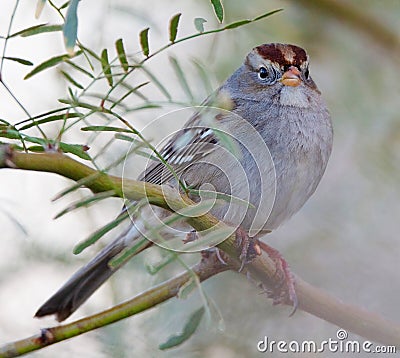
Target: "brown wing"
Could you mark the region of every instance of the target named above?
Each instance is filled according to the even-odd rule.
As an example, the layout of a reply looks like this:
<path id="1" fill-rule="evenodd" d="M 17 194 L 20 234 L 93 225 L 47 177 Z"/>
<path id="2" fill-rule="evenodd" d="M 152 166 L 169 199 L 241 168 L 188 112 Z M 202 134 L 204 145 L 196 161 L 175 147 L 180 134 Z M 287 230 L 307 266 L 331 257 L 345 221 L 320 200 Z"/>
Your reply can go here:
<path id="1" fill-rule="evenodd" d="M 207 155 L 215 149 L 215 145 L 218 141 L 213 130 L 207 127 L 195 126 L 183 128 L 171 138 L 159 153 L 163 161 L 155 162 L 151 163 L 137 179 L 156 184 L 160 184 L 168 182 L 174 177 L 174 172 L 178 177 L 185 168 Z"/>

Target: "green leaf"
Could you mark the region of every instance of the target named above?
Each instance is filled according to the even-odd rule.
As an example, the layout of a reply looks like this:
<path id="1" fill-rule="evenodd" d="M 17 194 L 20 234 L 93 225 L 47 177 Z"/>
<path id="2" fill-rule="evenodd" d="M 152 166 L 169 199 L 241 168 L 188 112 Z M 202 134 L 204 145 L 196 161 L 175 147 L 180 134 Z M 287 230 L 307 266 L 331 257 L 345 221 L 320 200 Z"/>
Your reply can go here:
<path id="1" fill-rule="evenodd" d="M 126 135 L 120 134 L 115 134 L 115 138 L 121 140 L 127 141 L 128 142 L 132 142 L 136 141 L 136 139 L 132 137 Z"/>
<path id="2" fill-rule="evenodd" d="M 209 76 L 208 71 L 201 63 L 196 61 L 197 60 L 192 60 L 193 65 L 196 67 L 198 74 L 202 81 L 204 85 L 205 91 L 208 94 L 213 92 L 213 86 L 210 80 Z"/>
<path id="3" fill-rule="evenodd" d="M 84 46 L 80 43 L 78 44 L 81 49 L 86 53 L 87 53 L 91 56 L 98 61 L 101 61 L 101 58 L 92 50 Z M 90 62 L 89 64 L 91 64 Z"/>
<path id="4" fill-rule="evenodd" d="M 59 99 L 58 101 L 61 103 L 67 104 L 72 106 L 75 107 L 79 107 L 83 108 L 88 109 L 94 112 L 104 112 L 104 108 L 87 103 L 83 102 L 79 102 L 74 100 L 66 99 Z"/>
<path id="5" fill-rule="evenodd" d="M 218 139 L 218 143 L 220 144 L 226 149 L 236 158 L 239 160 L 241 160 L 242 153 L 239 147 L 239 145 L 237 141 L 230 135 L 223 131 L 216 128 L 212 128 L 214 129 L 214 134 L 217 138 Z"/>
<path id="6" fill-rule="evenodd" d="M 181 13 L 179 13 L 177 14 L 171 18 L 169 28 L 169 40 L 173 43 L 174 43 L 176 39 L 179 22 L 181 15 Z"/>
<path id="7" fill-rule="evenodd" d="M 9 129 L 0 131 L 0 137 L 5 137 L 11 139 L 17 139 L 22 140 L 33 143 L 43 146 L 43 148 L 47 149 L 54 142 L 50 142 L 41 138 L 25 135 L 16 130 Z M 76 155 L 81 158 L 87 160 L 91 159 L 89 155 L 85 152 L 89 149 L 86 145 L 76 144 L 68 144 L 63 142 L 59 142 L 58 145 L 61 150 L 66 153 L 70 153 Z"/>
<path id="8" fill-rule="evenodd" d="M 43 25 L 45 26 L 41 26 L 35 29 L 31 29 L 30 31 L 25 31 L 19 35 L 22 37 L 28 37 L 34 35 L 43 33 L 56 32 L 61 31 L 63 27 L 62 25 Z"/>
<path id="9" fill-rule="evenodd" d="M 178 298 L 181 299 L 186 299 L 192 291 L 198 287 L 200 283 L 198 277 L 195 275 L 194 275 L 183 285 L 181 286 L 177 295 Z"/>
<path id="10" fill-rule="evenodd" d="M 144 142 L 143 144 L 140 142 L 135 138 L 120 134 L 116 133 L 114 137 L 117 139 L 123 140 L 132 143 L 139 143 L 137 147 L 141 146 L 142 147 L 146 146 L 146 144 Z M 153 161 L 157 161 L 159 159 L 158 158 L 152 155 L 152 154 L 142 150 L 138 149 L 135 148 L 132 152 L 147 159 L 149 159 Z"/>
<path id="11" fill-rule="evenodd" d="M 10 35 L 9 34 L 9 38 L 15 37 L 16 36 L 21 35 L 26 32 L 29 32 L 42 27 L 47 26 L 47 24 L 46 23 L 42 23 L 44 24 L 35 25 L 25 29 L 19 31 Z"/>
<path id="12" fill-rule="evenodd" d="M 33 63 L 27 60 L 19 58 L 13 57 L 4 57 L 4 59 L 5 59 L 17 62 L 24 65 L 29 66 L 33 66 Z"/>
<path id="13" fill-rule="evenodd" d="M 169 59 L 173 67 L 175 73 L 177 77 L 182 88 L 188 97 L 190 101 L 194 101 L 194 97 L 192 93 L 183 70 L 182 69 L 177 59 L 173 57 L 170 57 Z"/>
<path id="14" fill-rule="evenodd" d="M 7 121 L 3 119 L 0 118 L 0 122 L 4 124 L 2 125 L 11 126 L 11 124 Z"/>
<path id="15" fill-rule="evenodd" d="M 85 207 L 87 207 L 103 199 L 111 197 L 115 195 L 115 191 L 113 190 L 103 192 L 95 194 L 83 199 L 83 200 L 77 202 L 70 205 L 55 216 L 54 219 L 57 219 L 66 214 L 78 208 Z"/>
<path id="16" fill-rule="evenodd" d="M 205 32 L 204 31 L 204 23 L 208 21 L 207 20 L 203 18 L 195 18 L 194 21 L 194 25 L 197 31 L 201 33 Z"/>
<path id="17" fill-rule="evenodd" d="M 77 11 L 79 0 L 71 0 L 66 14 L 65 21 L 63 28 L 64 41 L 65 45 L 67 51 L 70 55 L 74 53 L 74 48 L 77 40 L 78 20 Z"/>
<path id="18" fill-rule="evenodd" d="M 183 42 L 194 38 L 199 36 L 222 32 L 228 30 L 244 25 L 261 20 L 283 10 L 284 9 L 278 9 L 261 15 L 253 19 L 240 21 L 236 22 L 225 27 L 218 28 L 211 30 L 205 31 L 201 33 L 197 33 L 181 38 L 175 42 Z M 170 47 L 169 46 L 169 45 L 161 49 L 156 52 L 158 53 Z M 215 1 L 219 3 L 221 2 L 219 1 Z"/>
<path id="19" fill-rule="evenodd" d="M 147 28 L 141 31 L 139 36 L 140 38 L 140 43 L 144 56 L 148 57 L 149 53 L 149 47 L 148 36 L 149 28 Z"/>
<path id="20" fill-rule="evenodd" d="M 31 77 L 44 70 L 55 66 L 60 63 L 65 61 L 71 58 L 72 57 L 67 54 L 63 54 L 65 55 L 56 56 L 49 59 L 45 61 L 37 66 L 30 72 L 24 77 L 25 80 L 30 78 Z M 80 55 L 82 51 L 80 51 L 76 53 L 75 52 L 74 57 Z"/>
<path id="21" fill-rule="evenodd" d="M 224 16 L 224 10 L 222 4 L 220 0 L 211 0 L 211 3 L 213 7 L 215 14 L 219 22 L 222 23 Z"/>
<path id="22" fill-rule="evenodd" d="M 32 146 L 27 147 L 28 151 L 33 152 L 37 152 L 41 153 L 44 152 L 44 147 L 42 146 L 36 145 L 32 145 Z"/>
<path id="23" fill-rule="evenodd" d="M 122 96 L 116 101 L 113 104 L 110 108 L 110 110 L 119 105 L 123 105 L 120 103 L 123 102 L 130 94 L 134 93 L 138 94 L 139 93 L 138 90 L 143 87 L 150 83 L 149 81 L 146 81 L 132 88 L 132 87 Z M 139 96 L 140 98 L 140 95 Z"/>
<path id="24" fill-rule="evenodd" d="M 108 54 L 107 49 L 105 49 L 102 51 L 101 58 L 101 62 L 102 68 L 108 82 L 111 87 L 113 86 L 113 79 L 111 69 L 108 58 Z"/>
<path id="25" fill-rule="evenodd" d="M 110 268 L 114 269 L 121 266 L 122 265 L 138 253 L 140 252 L 148 246 L 150 245 L 149 240 L 145 238 L 140 238 L 135 245 L 129 248 L 124 250 L 118 255 L 111 259 L 109 263 Z"/>
<path id="26" fill-rule="evenodd" d="M 90 156 L 86 153 L 88 149 L 89 148 L 85 145 L 77 144 L 69 144 L 61 142 L 59 144 L 60 149 L 65 153 L 70 153 L 75 155 L 81 158 L 87 160 L 91 160 Z"/>
<path id="27" fill-rule="evenodd" d="M 64 121 L 67 119 L 72 118 L 81 117 L 81 115 L 77 113 L 68 113 L 64 114 L 50 116 L 39 120 L 32 120 L 31 123 L 25 125 L 18 129 L 21 130 L 25 130 L 34 126 L 42 124 L 61 120 Z"/>
<path id="28" fill-rule="evenodd" d="M 78 100 L 76 96 L 76 92 L 73 92 L 71 88 L 72 87 L 68 87 L 68 92 L 72 101 L 75 103 L 79 101 Z"/>
<path id="29" fill-rule="evenodd" d="M 70 0 L 67 1 L 62 5 L 59 7 L 59 10 L 61 10 L 69 6 Z"/>
<path id="30" fill-rule="evenodd" d="M 32 120 L 48 116 L 58 112 L 67 111 L 68 111 L 69 107 L 65 107 L 61 108 L 56 108 L 58 109 L 48 111 L 44 113 L 42 113 L 33 117 L 29 117 L 29 118 L 16 123 L 15 125 L 20 125 L 27 122 L 31 122 Z"/>
<path id="31" fill-rule="evenodd" d="M 56 195 L 51 201 L 55 201 L 64 196 L 84 186 L 90 185 L 92 183 L 104 174 L 106 174 L 102 172 L 96 172 L 94 173 L 89 175 L 79 180 L 75 183 L 61 192 Z"/>
<path id="32" fill-rule="evenodd" d="M 146 268 L 151 275 L 155 275 L 156 274 L 162 269 L 168 265 L 176 260 L 178 255 L 174 252 L 170 252 L 172 253 L 169 253 L 159 262 L 155 264 L 150 265 L 146 265 Z"/>
<path id="33" fill-rule="evenodd" d="M 107 233 L 116 227 L 122 222 L 128 218 L 130 214 L 126 211 L 125 211 L 114 220 L 97 230 L 86 239 L 82 241 L 75 246 L 73 250 L 73 252 L 75 255 L 79 254 L 88 247 L 94 244 L 95 243 L 102 237 Z"/>
<path id="34" fill-rule="evenodd" d="M 262 19 L 270 16 L 276 13 L 283 11 L 283 9 L 276 9 L 278 10 L 274 10 L 270 12 L 263 14 L 257 17 L 252 20 L 253 22 L 258 21 Z"/>
<path id="35" fill-rule="evenodd" d="M 129 65 L 127 59 L 126 53 L 124 48 L 123 41 L 122 39 L 118 39 L 116 42 L 116 48 L 119 60 L 123 69 L 125 73 L 127 73 L 129 69 Z"/>
<path id="36" fill-rule="evenodd" d="M 122 88 L 127 90 L 142 100 L 142 101 L 147 102 L 149 101 L 149 99 L 139 91 L 134 89 L 133 88 L 133 87 L 126 82 L 122 81 L 120 84 Z M 146 85 L 150 83 L 150 81 L 146 81 Z M 122 101 L 120 100 L 119 99 L 118 104 Z M 126 94 L 122 96 L 125 97 L 126 95 Z M 121 96 L 120 98 L 122 98 Z"/>
<path id="37" fill-rule="evenodd" d="M 270 16 L 279 12 L 283 10 L 284 9 L 278 9 L 261 15 L 255 18 L 250 20 L 248 19 L 242 20 L 226 25 L 224 28 L 215 30 L 215 32 L 219 32 L 221 31 L 233 29 L 250 23 L 259 21 L 260 20 Z"/>
<path id="38" fill-rule="evenodd" d="M 212 198 L 219 200 L 222 200 L 228 202 L 232 202 L 239 205 L 242 205 L 248 208 L 256 209 L 256 207 L 251 203 L 250 202 L 240 198 L 236 196 L 232 196 L 232 195 L 219 192 L 212 190 L 196 189 L 192 188 L 188 188 L 187 190 L 188 194 L 202 198 L 202 200 Z"/>
<path id="39" fill-rule="evenodd" d="M 17 36 L 26 37 L 38 34 L 50 32 L 54 32 L 61 31 L 62 29 L 62 25 L 54 25 L 40 24 L 22 30 L 15 33 L 9 36 L 10 38 L 13 37 Z"/>
<path id="40" fill-rule="evenodd" d="M 158 87 L 158 88 L 164 95 L 170 102 L 172 100 L 172 98 L 168 91 L 163 84 L 159 81 L 157 77 L 153 75 L 150 71 L 145 68 L 147 67 L 142 66 L 141 68 L 149 78 L 154 85 Z"/>
<path id="41" fill-rule="evenodd" d="M 22 139 L 29 142 L 38 144 L 43 145 L 45 146 L 47 142 L 44 139 L 25 135 L 21 134 L 19 131 L 12 129 L 5 129 L 1 131 L 0 132 L 0 137 L 4 137 L 10 139 L 17 139 L 22 140 Z"/>
<path id="42" fill-rule="evenodd" d="M 93 74 L 92 74 L 80 66 L 79 66 L 73 62 L 68 60 L 66 63 L 78 71 L 81 72 L 89 77 L 93 79 L 94 78 Z"/>
<path id="43" fill-rule="evenodd" d="M 103 93 L 95 93 L 87 92 L 86 95 L 88 97 L 92 97 L 98 99 L 100 99 L 102 106 L 105 107 L 107 103 L 113 104 L 117 101 L 119 101 L 114 97 L 113 97 L 110 95 L 106 95 Z M 124 109 L 125 111 L 126 107 L 125 105 L 121 105 Z"/>
<path id="44" fill-rule="evenodd" d="M 132 107 L 127 109 L 126 111 L 127 113 L 147 109 L 162 108 L 162 106 L 157 104 L 152 104 L 150 103 L 145 105 Z"/>
<path id="45" fill-rule="evenodd" d="M 159 345 L 159 349 L 163 350 L 172 348 L 177 346 L 183 343 L 187 340 L 194 334 L 198 327 L 200 323 L 205 311 L 204 307 L 202 307 L 195 311 L 189 318 L 183 329 L 182 333 L 175 335 L 171 336 L 165 343 Z"/>
<path id="46" fill-rule="evenodd" d="M 78 87 L 80 89 L 84 89 L 84 87 L 73 79 L 68 73 L 62 70 L 59 72 L 64 76 L 66 80 L 76 87 Z"/>
<path id="47" fill-rule="evenodd" d="M 123 128 L 106 126 L 87 126 L 89 127 L 84 127 L 80 129 L 83 131 L 97 131 L 95 132 L 102 131 L 123 132 L 128 133 L 133 133 L 132 130 Z"/>
<path id="48" fill-rule="evenodd" d="M 250 20 L 241 20 L 230 24 L 226 26 L 225 25 L 225 29 L 232 29 L 242 26 L 251 22 L 253 21 Z"/>

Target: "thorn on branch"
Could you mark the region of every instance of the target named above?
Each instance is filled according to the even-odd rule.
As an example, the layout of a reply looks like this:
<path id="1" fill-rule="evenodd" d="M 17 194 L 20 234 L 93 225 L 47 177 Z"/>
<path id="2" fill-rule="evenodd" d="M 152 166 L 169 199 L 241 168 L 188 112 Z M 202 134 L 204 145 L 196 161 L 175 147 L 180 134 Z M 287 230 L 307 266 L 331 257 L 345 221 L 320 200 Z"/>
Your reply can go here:
<path id="1" fill-rule="evenodd" d="M 41 328 L 41 333 L 39 337 L 36 340 L 38 345 L 43 346 L 49 345 L 53 343 L 54 343 L 55 339 L 54 335 L 51 330 L 52 329 L 44 328 L 42 330 Z"/>

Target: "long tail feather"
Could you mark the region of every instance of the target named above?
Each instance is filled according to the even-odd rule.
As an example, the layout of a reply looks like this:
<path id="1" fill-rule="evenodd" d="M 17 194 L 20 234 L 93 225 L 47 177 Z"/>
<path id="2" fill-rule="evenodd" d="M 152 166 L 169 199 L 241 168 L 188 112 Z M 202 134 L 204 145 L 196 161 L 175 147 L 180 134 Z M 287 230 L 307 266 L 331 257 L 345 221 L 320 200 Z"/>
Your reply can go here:
<path id="1" fill-rule="evenodd" d="M 107 246 L 94 258 L 86 265 L 77 271 L 59 290 L 42 305 L 36 313 L 34 317 L 40 317 L 48 315 L 55 314 L 57 320 L 61 322 L 71 315 L 81 305 L 119 268 L 111 269 L 109 265 L 109 261 L 118 255 L 122 250 L 126 248 L 126 241 L 123 234 Z M 141 248 L 138 252 L 143 250 L 152 244 L 149 240 L 148 244 Z"/>

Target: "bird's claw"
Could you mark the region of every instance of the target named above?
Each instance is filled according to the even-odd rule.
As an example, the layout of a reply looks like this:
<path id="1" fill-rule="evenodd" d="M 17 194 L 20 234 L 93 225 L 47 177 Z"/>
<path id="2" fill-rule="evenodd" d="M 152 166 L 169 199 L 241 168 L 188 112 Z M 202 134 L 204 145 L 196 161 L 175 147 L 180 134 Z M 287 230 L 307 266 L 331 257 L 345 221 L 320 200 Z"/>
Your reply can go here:
<path id="1" fill-rule="evenodd" d="M 245 265 L 253 261 L 255 257 L 261 254 L 261 249 L 258 243 L 258 239 L 250 238 L 244 230 L 239 227 L 236 231 L 236 246 L 241 250 L 239 258 L 241 262 L 241 266 L 238 271 L 241 272 Z"/>
<path id="2" fill-rule="evenodd" d="M 289 316 L 293 316 L 296 311 L 298 306 L 298 300 L 295 289 L 295 280 L 293 275 L 288 264 L 279 252 L 279 251 L 271 247 L 263 242 L 259 241 L 258 243 L 261 249 L 267 253 L 270 258 L 274 261 L 276 268 L 275 275 L 274 273 L 276 283 L 275 287 L 265 289 L 265 291 L 269 297 L 273 299 L 273 304 L 275 305 L 284 303 L 288 303 L 288 298 L 292 304 L 293 309 Z"/>

